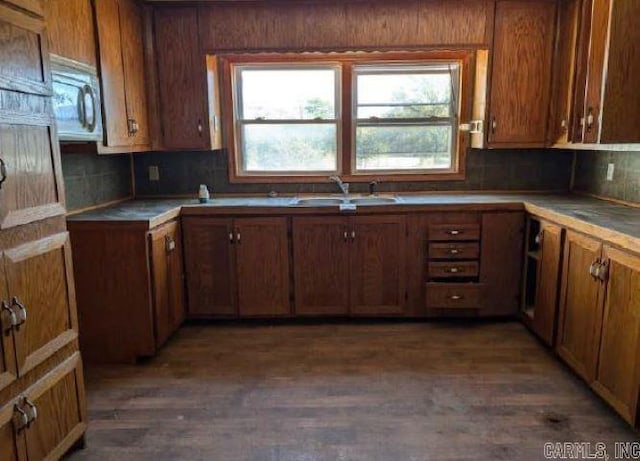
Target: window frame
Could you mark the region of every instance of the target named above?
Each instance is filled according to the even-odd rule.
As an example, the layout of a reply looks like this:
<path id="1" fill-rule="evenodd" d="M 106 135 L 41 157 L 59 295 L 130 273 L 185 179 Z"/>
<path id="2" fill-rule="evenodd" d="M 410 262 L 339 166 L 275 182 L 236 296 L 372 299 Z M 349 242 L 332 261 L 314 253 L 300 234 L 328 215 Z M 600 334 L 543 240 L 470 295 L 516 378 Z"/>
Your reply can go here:
<path id="1" fill-rule="evenodd" d="M 476 50 L 470 49 L 453 50 L 409 51 L 398 52 L 394 51 L 322 53 L 253 53 L 216 55 L 220 65 L 220 94 L 224 142 L 227 147 L 229 179 L 231 183 L 325 183 L 329 175 L 337 174 L 346 181 L 354 182 L 383 181 L 438 181 L 461 180 L 465 178 L 465 159 L 470 140 L 469 133 L 457 129 L 456 146 L 452 161 L 452 168 L 444 170 L 401 170 L 395 171 L 369 170 L 355 172 L 355 127 L 354 66 L 396 64 L 432 64 L 438 62 L 457 62 L 459 66 L 458 126 L 470 120 L 472 113 Z M 338 137 L 338 170 L 334 172 L 248 172 L 242 172 L 239 145 L 238 126 L 236 122 L 235 67 L 253 65 L 257 66 L 268 65 L 278 66 L 331 65 L 339 66 L 340 86 L 336 88 L 340 102 L 336 109 Z"/>

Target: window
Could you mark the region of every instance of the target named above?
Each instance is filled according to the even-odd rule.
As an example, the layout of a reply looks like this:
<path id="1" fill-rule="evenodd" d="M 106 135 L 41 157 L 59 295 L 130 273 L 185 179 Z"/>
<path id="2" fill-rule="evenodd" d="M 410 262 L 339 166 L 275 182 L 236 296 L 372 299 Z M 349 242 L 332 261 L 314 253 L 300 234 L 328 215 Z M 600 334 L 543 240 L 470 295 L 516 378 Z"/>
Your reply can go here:
<path id="1" fill-rule="evenodd" d="M 351 181 L 380 179 L 389 174 L 395 180 L 456 179 L 464 177 L 464 153 L 468 138 L 458 129 L 461 118 L 470 118 L 471 110 L 470 94 L 473 53 L 468 51 L 437 51 L 439 52 L 234 55 L 223 56 L 222 94 L 226 118 L 224 122 L 230 157 L 230 178 L 232 182 L 323 181 L 330 175 L 339 174 Z"/>
<path id="2" fill-rule="evenodd" d="M 338 151 L 339 69 L 334 66 L 280 66 L 259 65 L 235 67 L 235 99 L 236 103 L 237 141 L 241 155 L 241 172 L 248 174 L 262 174 L 266 173 L 295 174 L 333 173 L 338 171 Z"/>
<path id="3" fill-rule="evenodd" d="M 459 80 L 457 62 L 427 65 L 396 65 L 358 66 L 354 68 L 355 82 L 354 98 L 355 128 L 355 172 L 378 171 L 427 171 L 439 170 L 450 171 L 454 165 L 455 135 L 457 128 L 457 87 Z"/>

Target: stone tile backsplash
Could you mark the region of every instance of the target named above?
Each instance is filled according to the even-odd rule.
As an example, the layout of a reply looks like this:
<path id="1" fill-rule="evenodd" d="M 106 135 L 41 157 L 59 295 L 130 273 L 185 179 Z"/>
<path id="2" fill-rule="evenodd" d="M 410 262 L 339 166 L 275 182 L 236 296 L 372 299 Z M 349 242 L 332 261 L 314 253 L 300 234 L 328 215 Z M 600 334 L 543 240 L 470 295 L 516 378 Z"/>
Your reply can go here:
<path id="1" fill-rule="evenodd" d="M 378 191 L 453 191 L 457 190 L 474 191 L 494 191 L 569 190 L 573 155 L 572 151 L 537 149 L 529 150 L 471 150 L 467 156 L 467 174 L 465 180 L 458 181 L 412 182 L 381 182 Z M 199 184 L 207 184 L 214 193 L 266 193 L 273 191 L 280 193 L 314 193 L 337 192 L 336 186 L 330 183 L 304 184 L 233 184 L 228 181 L 227 156 L 225 151 L 209 151 L 205 152 L 161 152 L 134 154 L 136 196 L 142 197 L 153 196 L 195 195 Z M 158 166 L 160 181 L 149 181 L 148 166 Z M 352 183 L 351 190 L 355 192 L 367 192 L 367 183 Z"/>
<path id="2" fill-rule="evenodd" d="M 89 153 L 61 154 L 67 206 L 68 211 L 72 211 L 99 205 L 132 196 L 131 166 L 130 155 L 100 155 Z"/>
<path id="3" fill-rule="evenodd" d="M 576 151 L 574 186 L 575 191 L 584 192 L 602 197 L 622 200 L 630 202 L 640 203 L 640 152 L 582 151 Z M 613 181 L 606 181 L 607 168 L 609 163 L 615 164 Z"/>

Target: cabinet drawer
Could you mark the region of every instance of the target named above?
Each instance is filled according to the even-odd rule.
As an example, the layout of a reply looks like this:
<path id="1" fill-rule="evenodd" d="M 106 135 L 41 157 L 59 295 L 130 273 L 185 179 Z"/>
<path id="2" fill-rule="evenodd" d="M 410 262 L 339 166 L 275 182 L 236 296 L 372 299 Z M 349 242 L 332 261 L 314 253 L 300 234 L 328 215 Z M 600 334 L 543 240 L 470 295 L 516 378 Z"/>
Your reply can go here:
<path id="1" fill-rule="evenodd" d="M 479 243 L 430 243 L 428 251 L 428 259 L 476 259 L 479 257 L 480 249 Z"/>
<path id="2" fill-rule="evenodd" d="M 479 273 L 479 265 L 477 261 L 448 261 L 444 262 L 428 262 L 428 273 L 430 278 L 454 278 L 477 277 Z"/>
<path id="3" fill-rule="evenodd" d="M 468 223 L 464 224 L 430 224 L 428 230 L 428 240 L 433 241 L 460 241 L 479 240 L 480 236 L 480 226 L 476 223 Z"/>
<path id="4" fill-rule="evenodd" d="M 481 284 L 476 284 L 435 283 L 426 283 L 426 308 L 457 308 L 464 309 L 480 307 L 480 302 Z"/>

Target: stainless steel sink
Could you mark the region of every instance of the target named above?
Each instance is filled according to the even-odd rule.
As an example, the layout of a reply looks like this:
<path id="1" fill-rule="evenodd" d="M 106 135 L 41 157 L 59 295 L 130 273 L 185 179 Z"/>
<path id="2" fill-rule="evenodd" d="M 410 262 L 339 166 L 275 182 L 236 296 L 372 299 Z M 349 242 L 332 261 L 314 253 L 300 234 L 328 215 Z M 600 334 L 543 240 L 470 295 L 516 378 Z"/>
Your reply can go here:
<path id="1" fill-rule="evenodd" d="M 393 204 L 398 202 L 397 197 L 391 196 L 369 196 L 365 197 L 362 197 L 350 199 L 349 202 L 358 205 L 378 205 Z"/>
<path id="2" fill-rule="evenodd" d="M 399 200 L 395 195 L 381 195 L 369 196 L 360 195 L 351 196 L 353 195 L 347 197 L 325 196 L 295 198 L 290 204 L 294 206 L 327 206 L 352 205 L 384 205 L 397 203 Z"/>
<path id="3" fill-rule="evenodd" d="M 304 198 L 296 199 L 293 203 L 294 205 L 305 206 L 336 206 L 341 204 L 345 201 L 339 198 L 321 197 L 314 197 L 312 198 Z"/>

